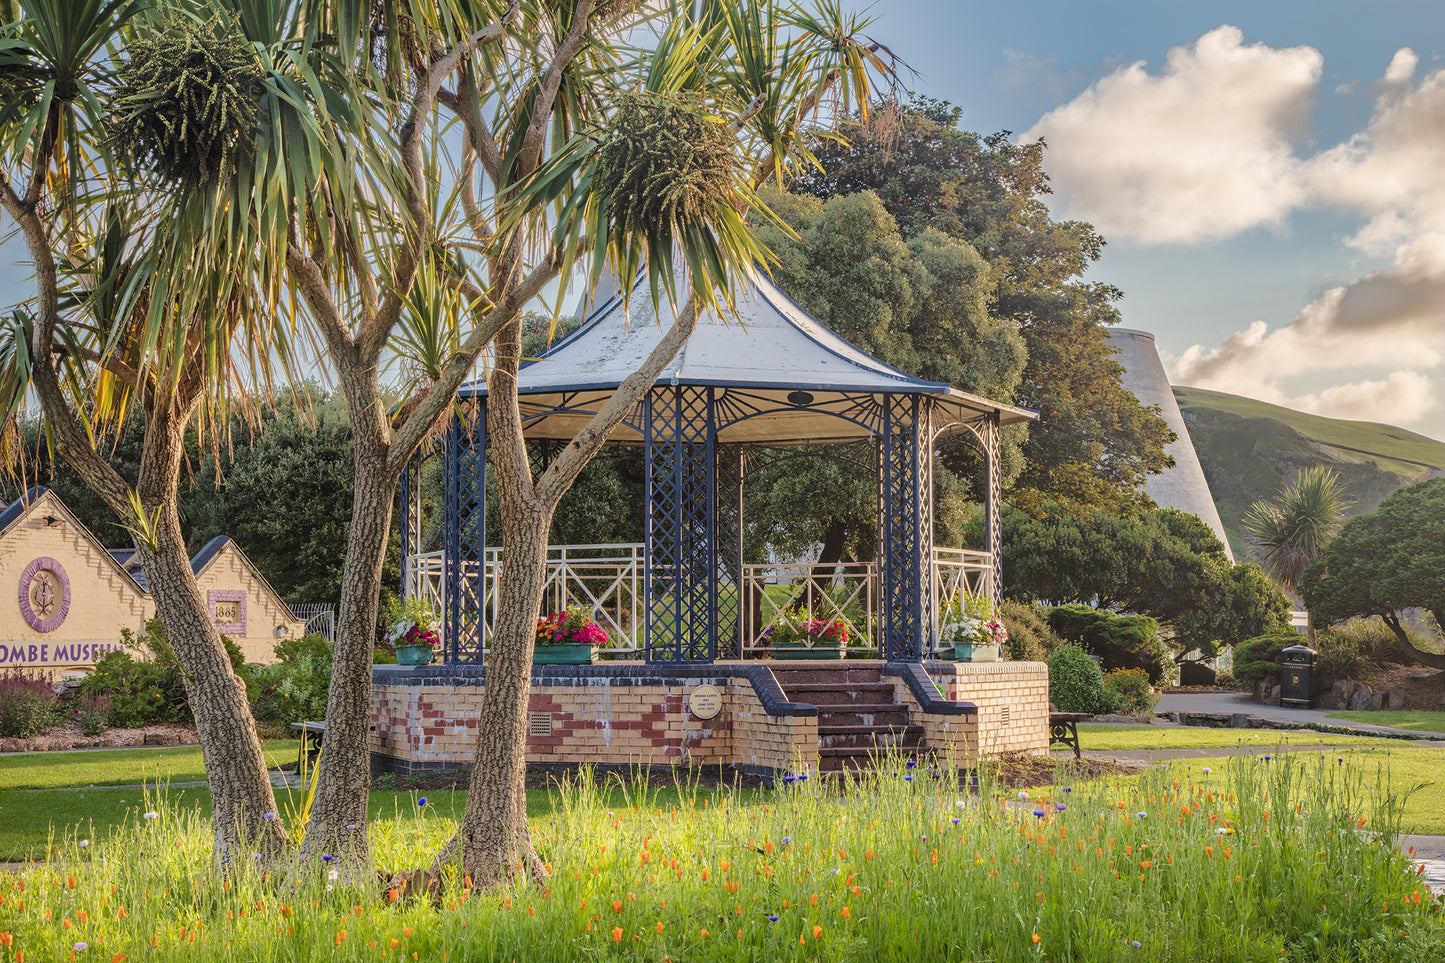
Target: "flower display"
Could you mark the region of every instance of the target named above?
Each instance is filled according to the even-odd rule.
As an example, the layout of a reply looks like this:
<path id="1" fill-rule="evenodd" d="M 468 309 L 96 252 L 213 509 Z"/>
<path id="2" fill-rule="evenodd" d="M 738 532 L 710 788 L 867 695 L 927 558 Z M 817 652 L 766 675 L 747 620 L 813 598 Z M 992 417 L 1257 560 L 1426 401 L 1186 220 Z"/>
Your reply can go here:
<path id="1" fill-rule="evenodd" d="M 404 601 L 386 633 L 386 641 L 393 646 L 412 645 L 435 647 L 439 641 L 440 618 L 428 601 L 412 598 Z"/>
<path id="2" fill-rule="evenodd" d="M 997 613 L 993 599 L 986 596 L 956 595 L 940 609 L 938 637 L 941 644 L 1003 645 L 1009 637 L 1007 630 Z"/>
<path id="3" fill-rule="evenodd" d="M 765 643 L 784 646 L 791 645 L 842 647 L 848 645 L 848 629 L 845 621 L 814 618 L 811 612 L 805 608 L 791 607 L 781 611 L 763 633 L 762 637 Z"/>
<path id="4" fill-rule="evenodd" d="M 573 643 L 600 646 L 609 643 L 609 635 L 592 620 L 587 609 L 576 604 L 537 620 L 536 646 Z"/>

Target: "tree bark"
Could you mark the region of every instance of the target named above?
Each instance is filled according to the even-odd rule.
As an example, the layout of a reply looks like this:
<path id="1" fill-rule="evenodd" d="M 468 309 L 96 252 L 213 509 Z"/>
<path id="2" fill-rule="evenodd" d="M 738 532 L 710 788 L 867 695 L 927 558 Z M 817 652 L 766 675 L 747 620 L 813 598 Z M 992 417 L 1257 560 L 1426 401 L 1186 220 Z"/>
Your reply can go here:
<path id="1" fill-rule="evenodd" d="M 291 846 L 277 818 L 274 793 L 246 694 L 244 682 L 236 676 L 192 569 L 180 523 L 176 496 L 185 429 L 193 405 L 178 412 L 173 408 L 149 413 L 136 490 L 151 522 L 151 543 L 137 536 L 134 543 L 171 645 L 184 671 L 184 684 L 196 724 L 213 804 L 213 838 L 216 857 L 224 868 L 252 851 L 267 859 Z"/>
<path id="2" fill-rule="evenodd" d="M 380 586 L 398 478 L 387 466 L 387 446 L 364 431 L 356 431 L 353 511 L 342 583 L 340 611 L 326 715 L 326 730 L 318 763 L 318 786 L 302 851 L 304 855 L 333 854 L 347 856 L 353 870 L 369 858 L 366 831 L 370 768 L 369 741 L 372 669 Z"/>

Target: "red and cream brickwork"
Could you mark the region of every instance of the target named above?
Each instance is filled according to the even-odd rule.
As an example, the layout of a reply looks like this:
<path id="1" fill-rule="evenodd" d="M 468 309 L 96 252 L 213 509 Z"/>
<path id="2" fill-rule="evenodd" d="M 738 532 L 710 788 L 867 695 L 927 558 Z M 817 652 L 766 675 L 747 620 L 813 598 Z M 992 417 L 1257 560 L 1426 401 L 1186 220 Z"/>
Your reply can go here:
<path id="1" fill-rule="evenodd" d="M 819 767 L 818 717 L 815 706 L 786 702 L 766 663 L 722 663 L 692 668 L 686 677 L 669 676 L 664 670 L 638 664 L 548 669 L 534 677 L 529 706 L 528 763 L 607 766 L 664 765 L 723 765 L 766 774 Z M 927 747 L 949 753 L 950 765 L 971 766 L 979 755 L 1015 751 L 1043 754 L 1048 742 L 1047 667 L 1041 663 L 998 662 L 930 665 L 930 674 L 951 702 L 976 704 L 978 711 L 926 711 L 904 680 L 896 679 L 899 700 L 908 706 L 912 722 L 924 727 Z M 371 753 L 375 770 L 409 772 L 447 770 L 470 766 L 475 751 L 475 729 L 485 672 L 476 668 L 440 666 L 410 668 L 378 666 L 373 676 Z M 700 685 L 714 686 L 720 694 L 721 708 L 713 718 L 701 719 L 689 709 L 689 696 Z"/>

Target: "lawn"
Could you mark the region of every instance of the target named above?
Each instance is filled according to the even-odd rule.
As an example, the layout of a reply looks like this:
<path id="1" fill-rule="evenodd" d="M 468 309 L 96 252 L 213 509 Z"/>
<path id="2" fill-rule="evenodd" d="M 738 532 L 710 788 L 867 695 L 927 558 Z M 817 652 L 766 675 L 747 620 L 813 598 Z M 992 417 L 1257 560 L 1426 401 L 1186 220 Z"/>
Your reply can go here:
<path id="1" fill-rule="evenodd" d="M 1366 797 L 1378 800 L 1388 793 L 1398 796 L 1401 807 L 1401 831 L 1414 834 L 1445 835 L 1445 750 L 1417 746 L 1392 740 L 1390 746 L 1359 746 L 1318 754 L 1326 761 L 1362 774 L 1367 784 Z M 1203 770 L 1210 769 L 1215 779 L 1227 778 L 1237 767 L 1257 765 L 1262 755 L 1199 757 L 1171 760 L 1166 766 L 1176 780 L 1202 780 L 1206 775 Z M 1317 754 L 1289 753 L 1271 761 L 1276 763 L 1283 759 L 1309 761 Z"/>
<path id="2" fill-rule="evenodd" d="M 20 873 L 0 899 L 0 959 L 262 961 L 413 959 L 467 963 L 495 960 L 869 961 L 942 960 L 1228 963 L 1354 963 L 1434 959 L 1445 940 L 1445 919 L 1406 858 L 1375 841 L 1399 830 L 1393 800 L 1370 792 L 1369 772 L 1312 754 L 1275 761 L 1238 757 L 1232 770 L 1195 779 L 1158 767 L 1127 780 L 1095 780 L 1026 799 L 994 789 L 986 772 L 979 796 L 900 764 L 841 793 L 837 784 L 814 780 L 756 798 L 709 793 L 615 795 L 582 788 L 550 797 L 557 809 L 534 819 L 534 838 L 551 873 L 543 889 L 525 883 L 481 894 L 451 874 L 438 901 L 393 901 L 368 872 L 352 884 L 339 864 L 269 867 L 244 860 L 223 879 L 216 875 L 206 820 L 184 802 L 156 803 L 156 819 L 134 818 L 84 848 L 66 839 L 50 864 Z M 403 793 L 385 800 L 396 812 L 371 823 L 371 845 L 378 867 L 421 866 L 454 830 L 455 798 L 421 808 Z"/>
<path id="3" fill-rule="evenodd" d="M 1445 733 L 1445 712 L 1377 710 L 1379 711 L 1344 711 L 1332 713 L 1327 718 L 1435 733 Z"/>
<path id="4" fill-rule="evenodd" d="M 1266 747 L 1280 745 L 1298 746 L 1351 745 L 1400 745 L 1400 740 L 1395 739 L 1328 734 L 1307 730 L 1254 730 L 1248 729 L 1099 724 L 1085 723 L 1078 726 L 1081 748 L 1086 751 L 1136 751 L 1170 749 L 1232 748 L 1247 746 Z"/>
<path id="5" fill-rule="evenodd" d="M 151 784 L 162 781 L 175 783 L 206 780 L 200 746 L 180 746 L 176 747 L 0 754 L 0 790 Z M 262 746 L 269 766 L 296 761 L 298 753 L 298 740 L 267 740 Z"/>

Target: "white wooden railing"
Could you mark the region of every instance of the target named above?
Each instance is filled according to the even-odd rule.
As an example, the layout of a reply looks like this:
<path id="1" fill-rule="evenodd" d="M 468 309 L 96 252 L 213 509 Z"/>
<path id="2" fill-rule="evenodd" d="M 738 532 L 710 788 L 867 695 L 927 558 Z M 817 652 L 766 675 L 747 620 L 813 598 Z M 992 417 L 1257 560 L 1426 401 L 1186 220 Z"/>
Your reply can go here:
<path id="1" fill-rule="evenodd" d="M 734 578 L 719 577 L 719 651 L 747 656 L 767 649 L 764 633 L 786 608 L 806 609 L 814 619 L 843 622 L 847 628 L 851 651 L 877 651 L 878 569 L 875 562 L 822 565 L 806 563 L 743 566 L 741 592 Z M 643 612 L 644 544 L 618 544 L 548 546 L 544 609 L 554 612 L 568 605 L 582 605 L 609 636 L 610 644 L 601 651 L 618 658 L 640 657 L 643 643 Z M 992 595 L 992 555 L 982 551 L 934 548 L 929 589 L 932 636 L 936 639 L 938 607 L 958 594 Z M 411 555 L 406 566 L 405 595 L 428 599 L 446 619 L 446 584 L 442 552 Z M 494 621 L 498 576 L 502 565 L 500 548 L 487 548 L 482 579 L 471 562 L 462 577 L 479 587 L 483 637 L 489 638 Z"/>

